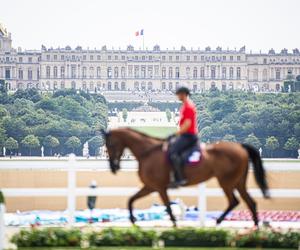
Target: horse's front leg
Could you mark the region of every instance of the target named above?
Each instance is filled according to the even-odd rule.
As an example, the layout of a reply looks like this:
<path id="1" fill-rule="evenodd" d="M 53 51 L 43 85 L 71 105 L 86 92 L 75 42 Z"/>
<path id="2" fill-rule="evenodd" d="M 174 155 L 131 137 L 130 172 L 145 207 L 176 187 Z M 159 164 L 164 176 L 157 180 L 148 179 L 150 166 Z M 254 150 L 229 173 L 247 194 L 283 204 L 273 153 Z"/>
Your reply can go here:
<path id="1" fill-rule="evenodd" d="M 166 207 L 168 213 L 172 222 L 173 222 L 173 226 L 176 227 L 176 220 L 175 216 L 174 216 L 170 205 L 170 201 L 168 196 L 167 191 L 168 190 L 164 189 L 158 191 L 164 204 Z"/>
<path id="2" fill-rule="evenodd" d="M 145 186 L 134 195 L 129 199 L 128 203 L 128 207 L 130 215 L 130 220 L 132 223 L 133 224 L 135 223 L 136 219 L 133 214 L 133 205 L 134 201 L 147 195 L 153 192 L 153 190 Z"/>

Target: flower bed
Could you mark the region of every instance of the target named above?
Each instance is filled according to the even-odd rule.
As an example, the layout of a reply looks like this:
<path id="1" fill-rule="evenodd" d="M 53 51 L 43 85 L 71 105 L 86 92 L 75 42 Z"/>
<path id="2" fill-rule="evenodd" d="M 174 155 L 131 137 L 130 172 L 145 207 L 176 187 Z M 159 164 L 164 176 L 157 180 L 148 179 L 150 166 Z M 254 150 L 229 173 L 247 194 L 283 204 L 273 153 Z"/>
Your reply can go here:
<path id="1" fill-rule="evenodd" d="M 108 228 L 101 231 L 86 232 L 78 229 L 65 229 L 55 228 L 22 230 L 13 236 L 11 241 L 19 247 L 54 247 L 77 246 L 86 245 L 87 242 L 89 246 L 97 247 L 100 246 L 151 246 L 159 241 L 163 241 L 165 246 L 192 247 L 228 247 L 232 246 L 241 247 L 255 247 L 277 249 L 275 248 L 297 249 L 300 241 L 300 231 L 276 232 L 269 230 L 254 231 L 243 233 L 235 231 L 216 229 L 182 228 L 178 229 L 171 229 L 159 231 L 141 229 L 137 227 L 131 228 Z"/>

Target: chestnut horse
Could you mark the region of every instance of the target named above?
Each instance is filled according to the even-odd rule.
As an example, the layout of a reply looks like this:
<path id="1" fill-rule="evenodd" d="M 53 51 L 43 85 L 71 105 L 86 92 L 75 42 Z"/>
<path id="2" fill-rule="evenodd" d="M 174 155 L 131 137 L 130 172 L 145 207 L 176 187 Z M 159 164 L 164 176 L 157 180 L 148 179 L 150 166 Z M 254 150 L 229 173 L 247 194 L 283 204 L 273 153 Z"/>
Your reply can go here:
<path id="1" fill-rule="evenodd" d="M 248 193 L 246 187 L 246 183 L 249 166 L 249 159 L 253 164 L 255 179 L 265 198 L 269 197 L 267 181 L 259 152 L 255 148 L 250 145 L 230 142 L 218 142 L 218 143 L 207 145 L 201 152 L 202 158 L 200 162 L 197 166 L 190 167 L 188 166 L 184 167 L 184 173 L 187 180 L 187 185 L 194 185 L 207 180 L 213 177 L 216 177 L 228 200 L 229 206 L 217 220 L 218 225 L 222 221 L 229 212 L 239 204 L 239 200 L 235 196 L 234 191 L 237 190 L 242 198 L 246 203 L 252 214 L 255 226 L 258 226 L 258 220 L 256 207 L 256 203 Z M 166 160 L 166 153 L 163 146 L 166 142 L 166 140 L 155 138 L 129 128 L 120 128 L 106 132 L 102 131 L 106 141 L 106 145 L 109 157 L 111 172 L 116 173 L 120 168 L 120 160 L 125 148 L 128 148 L 132 152 L 139 164 L 138 171 L 139 178 L 144 185 L 138 192 L 129 199 L 128 206 L 130 214 L 130 219 L 133 224 L 136 220 L 133 214 L 133 203 L 138 199 L 148 195 L 153 192 L 158 192 L 166 208 L 172 222 L 176 227 L 176 221 L 171 209 L 167 190 L 170 183 L 170 175 L 172 168 Z"/>

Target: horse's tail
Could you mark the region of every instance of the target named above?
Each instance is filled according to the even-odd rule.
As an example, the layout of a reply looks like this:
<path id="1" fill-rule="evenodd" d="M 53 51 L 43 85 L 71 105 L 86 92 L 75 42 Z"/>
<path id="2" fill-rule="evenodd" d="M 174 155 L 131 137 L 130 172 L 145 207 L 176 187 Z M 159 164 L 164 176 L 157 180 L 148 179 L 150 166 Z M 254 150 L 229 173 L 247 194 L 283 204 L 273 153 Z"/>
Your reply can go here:
<path id="1" fill-rule="evenodd" d="M 248 144 L 241 144 L 243 148 L 247 150 L 249 157 L 251 160 L 253 164 L 254 171 L 254 175 L 257 183 L 261 190 L 263 194 L 264 198 L 270 198 L 270 196 L 268 184 L 267 182 L 265 170 L 263 166 L 262 160 L 260 156 L 260 154 L 256 148 Z"/>

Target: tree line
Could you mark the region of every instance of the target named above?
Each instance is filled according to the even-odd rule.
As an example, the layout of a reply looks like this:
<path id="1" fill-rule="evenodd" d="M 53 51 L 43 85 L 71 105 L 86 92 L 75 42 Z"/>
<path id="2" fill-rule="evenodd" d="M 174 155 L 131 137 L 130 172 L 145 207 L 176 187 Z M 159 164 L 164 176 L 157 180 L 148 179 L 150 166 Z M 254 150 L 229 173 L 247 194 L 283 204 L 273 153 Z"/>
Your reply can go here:
<path id="1" fill-rule="evenodd" d="M 45 155 L 53 155 L 54 153 L 62 155 L 73 152 L 78 155 L 82 155 L 82 147 L 85 142 L 89 141 L 89 151 L 92 156 L 99 152 L 99 147 L 103 145 L 103 139 L 100 134 L 100 128 L 107 128 L 107 104 L 105 98 L 99 94 L 91 94 L 70 89 L 66 90 L 59 90 L 54 92 L 42 93 L 35 89 L 19 90 L 12 94 L 7 93 L 6 88 L 0 85 L 0 141 L 1 155 L 3 152 L 3 147 L 5 147 L 7 155 L 13 154 L 32 155 L 41 155 L 41 147 L 43 146 L 45 150 Z"/>

